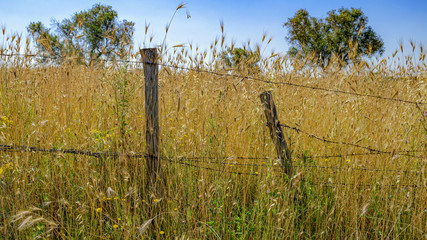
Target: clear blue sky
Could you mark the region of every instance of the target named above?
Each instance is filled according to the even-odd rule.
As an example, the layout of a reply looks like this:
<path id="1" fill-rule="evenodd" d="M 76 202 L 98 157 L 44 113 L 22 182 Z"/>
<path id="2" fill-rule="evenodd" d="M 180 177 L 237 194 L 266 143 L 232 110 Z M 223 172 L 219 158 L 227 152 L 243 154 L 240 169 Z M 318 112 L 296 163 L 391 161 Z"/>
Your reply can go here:
<path id="1" fill-rule="evenodd" d="M 187 19 L 185 9 L 179 12 L 173 22 L 167 40 L 168 46 L 191 42 L 203 48 L 208 48 L 215 38 L 221 34 L 219 22 L 223 20 L 225 24 L 225 30 L 228 41 L 234 40 L 239 45 L 249 39 L 253 42 L 259 42 L 264 32 L 274 38 L 269 47 L 279 52 L 286 52 L 289 46 L 285 39 L 286 31 L 281 25 L 298 10 L 304 7 L 312 16 L 325 17 L 328 10 L 344 7 L 352 7 L 361 8 L 369 18 L 369 23 L 384 40 L 387 55 L 394 51 L 402 41 L 407 44 L 410 40 L 421 43 L 427 48 L 427 1 L 423 0 L 366 0 L 360 1 L 341 0 L 322 1 L 314 0 L 285 1 L 271 0 L 240 0 L 236 1 L 228 0 L 188 0 L 184 2 L 192 18 Z M 155 37 L 155 43 L 159 44 L 163 39 L 166 25 L 176 8 L 183 1 L 167 0 L 125 0 L 121 1 L 107 0 L 102 1 L 82 0 L 65 1 L 61 0 L 45 0 L 41 1 L 21 0 L 0 0 L 0 25 L 5 25 L 9 33 L 17 32 L 26 34 L 25 27 L 32 21 L 41 21 L 49 27 L 51 19 L 61 20 L 70 17 L 74 12 L 91 8 L 96 2 L 112 6 L 118 13 L 120 19 L 125 19 L 136 22 L 135 42 L 136 47 L 143 42 L 145 21 L 151 24 L 150 31 Z"/>

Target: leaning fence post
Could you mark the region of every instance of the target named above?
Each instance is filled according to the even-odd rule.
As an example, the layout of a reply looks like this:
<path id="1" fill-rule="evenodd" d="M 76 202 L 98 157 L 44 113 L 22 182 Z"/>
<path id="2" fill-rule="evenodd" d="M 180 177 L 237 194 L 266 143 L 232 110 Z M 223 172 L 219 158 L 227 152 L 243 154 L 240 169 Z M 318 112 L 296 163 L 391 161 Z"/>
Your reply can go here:
<path id="1" fill-rule="evenodd" d="M 161 181 L 161 167 L 159 155 L 159 132 L 158 99 L 158 67 L 157 63 L 158 57 L 156 48 L 150 48 L 146 49 L 142 49 L 141 51 L 145 81 L 145 106 L 146 128 L 146 135 L 147 159 L 146 157 L 147 174 L 149 181 L 150 188 L 154 187 L 157 190 L 158 181 Z"/>
<path id="2" fill-rule="evenodd" d="M 274 143 L 277 154 L 280 159 L 280 164 L 283 169 L 285 174 L 290 178 L 292 174 L 292 167 L 291 154 L 286 142 L 280 123 L 278 119 L 276 108 L 272 96 L 271 91 L 267 91 L 260 94 L 260 100 L 264 107 L 264 111 L 267 121 L 267 125 L 270 131 L 270 135 Z"/>

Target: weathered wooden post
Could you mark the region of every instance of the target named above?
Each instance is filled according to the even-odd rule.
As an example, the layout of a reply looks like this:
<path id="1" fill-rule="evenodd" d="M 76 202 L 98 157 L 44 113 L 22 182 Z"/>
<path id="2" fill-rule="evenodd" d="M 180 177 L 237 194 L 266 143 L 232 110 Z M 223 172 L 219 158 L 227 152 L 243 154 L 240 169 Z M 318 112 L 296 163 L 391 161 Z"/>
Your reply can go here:
<path id="1" fill-rule="evenodd" d="M 150 180 L 149 181 L 150 188 L 154 187 L 157 191 L 158 183 L 161 179 L 161 167 L 159 155 L 159 132 L 158 99 L 158 66 L 156 63 L 158 59 L 156 48 L 141 49 L 140 52 L 142 57 L 145 81 L 145 106 L 146 128 L 146 135 L 147 159 L 146 157 L 147 175 Z"/>
<path id="2" fill-rule="evenodd" d="M 260 100 L 264 107 L 264 111 L 267 121 L 267 125 L 270 131 L 270 135 L 274 143 L 277 154 L 280 159 L 280 164 L 283 169 L 285 174 L 290 178 L 292 174 L 292 167 L 291 154 L 286 142 L 280 123 L 278 119 L 277 112 L 272 96 L 271 91 L 267 91 L 260 94 Z"/>

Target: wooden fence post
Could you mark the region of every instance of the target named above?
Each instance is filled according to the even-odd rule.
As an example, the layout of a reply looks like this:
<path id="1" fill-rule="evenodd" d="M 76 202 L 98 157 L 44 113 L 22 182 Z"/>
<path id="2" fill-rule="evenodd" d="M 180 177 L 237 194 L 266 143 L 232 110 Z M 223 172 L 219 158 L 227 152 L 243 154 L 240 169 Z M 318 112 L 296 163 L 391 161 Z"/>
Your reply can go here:
<path id="1" fill-rule="evenodd" d="M 147 171 L 147 175 L 150 180 L 149 184 L 151 189 L 158 190 L 158 182 L 161 181 L 161 165 L 159 155 L 159 132 L 158 99 L 158 66 L 156 63 L 158 59 L 156 48 L 141 49 L 140 52 L 142 57 L 145 82 L 145 106 L 146 128 L 146 138 L 147 156 L 146 161 Z"/>
<path id="2" fill-rule="evenodd" d="M 277 154 L 280 159 L 280 164 L 284 171 L 290 178 L 292 174 L 292 167 L 291 154 L 286 142 L 280 123 L 278 119 L 276 108 L 272 96 L 271 91 L 267 91 L 260 94 L 260 100 L 264 107 L 264 111 L 267 121 L 267 125 L 270 131 L 270 135 L 274 143 Z"/>

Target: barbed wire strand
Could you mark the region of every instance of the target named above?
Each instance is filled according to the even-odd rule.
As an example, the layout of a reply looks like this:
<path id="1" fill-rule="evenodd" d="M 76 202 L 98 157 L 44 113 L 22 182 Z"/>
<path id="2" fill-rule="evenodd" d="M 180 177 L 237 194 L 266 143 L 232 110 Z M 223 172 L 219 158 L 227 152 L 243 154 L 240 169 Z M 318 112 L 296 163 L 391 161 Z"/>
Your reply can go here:
<path id="1" fill-rule="evenodd" d="M 72 149 L 59 149 L 55 148 L 49 149 L 31 146 L 22 146 L 6 145 L 0 144 L 0 151 L 10 151 L 33 152 L 56 153 L 61 153 L 90 156 L 99 158 L 102 157 L 118 157 L 122 156 L 134 158 L 144 158 L 149 157 L 145 154 L 141 153 L 131 153 L 109 152 L 93 152 L 84 150 Z M 238 157 L 230 156 L 223 159 L 230 160 L 234 159 L 247 160 L 261 159 L 265 160 L 269 158 L 263 157 Z M 192 160 L 203 159 L 219 159 L 221 158 L 207 157 L 187 157 L 186 159 Z"/>
<path id="2" fill-rule="evenodd" d="M 326 169 L 330 169 L 344 171 L 354 170 L 357 171 L 364 171 L 383 172 L 391 172 L 406 173 L 421 174 L 421 172 L 417 171 L 410 170 L 386 169 L 380 169 L 370 168 L 350 167 L 344 167 L 328 166 L 308 165 L 296 165 L 292 167 L 299 168 L 311 168 Z"/>
<path id="3" fill-rule="evenodd" d="M 196 159 L 194 160 L 201 159 L 207 159 L 211 160 L 216 159 L 233 160 L 235 159 L 252 160 L 266 160 L 270 158 L 265 157 L 247 157 L 241 156 L 243 157 L 229 156 L 218 157 L 202 156 L 192 156 L 188 157 L 186 156 L 182 156 L 183 158 L 188 159 Z M 180 158 L 180 156 L 176 157 L 179 158 Z"/>
<path id="4" fill-rule="evenodd" d="M 377 95 L 365 94 L 340 90 L 336 90 L 320 87 L 310 86 L 288 82 L 280 82 L 265 80 L 260 78 L 236 74 L 226 73 L 222 73 L 205 70 L 173 65 L 162 63 L 156 63 L 157 65 L 165 67 L 178 69 L 196 72 L 208 73 L 209 74 L 226 77 L 231 77 L 244 79 L 256 81 L 270 84 L 281 85 L 286 85 L 294 87 L 316 90 L 340 94 L 344 94 L 362 97 L 374 98 L 382 100 L 392 101 L 410 104 L 421 105 L 427 105 L 427 102 L 416 101 L 412 101 L 394 98 L 389 97 L 385 97 Z M 90 60 L 88 61 L 97 60 L 109 62 L 120 62 L 141 64 L 154 64 L 152 63 L 139 61 L 135 60 L 105 59 L 91 59 L 80 57 L 55 57 L 33 54 L 15 54 L 17 53 L 10 54 L 6 54 L 2 53 L 1 56 L 13 57 L 14 56 L 31 57 L 35 57 L 55 59 L 73 59 Z"/>
<path id="5" fill-rule="evenodd" d="M 294 168 L 310 168 L 329 169 L 343 171 L 355 170 L 356 171 L 363 171 L 386 172 L 391 172 L 408 173 L 418 174 L 422 173 L 418 171 L 399 169 L 382 169 L 370 168 L 350 167 L 346 167 L 326 166 L 322 166 L 309 164 L 307 165 L 293 165 Z M 189 159 L 182 157 L 176 158 L 177 161 L 181 161 L 183 162 L 187 161 L 190 162 L 194 162 L 206 164 L 225 165 L 233 166 L 256 167 L 269 167 L 274 170 L 282 171 L 279 165 L 271 164 L 272 165 L 266 164 L 241 163 L 229 162 L 212 162 L 210 161 L 208 162 L 200 160 Z M 170 158 L 165 157 L 169 160 Z"/>
<path id="6" fill-rule="evenodd" d="M 30 57 L 39 58 L 43 58 L 55 60 L 61 59 L 70 60 L 81 60 L 92 61 L 113 62 L 129 63 L 140 64 L 152 64 L 152 63 L 135 60 L 112 59 L 107 59 L 101 58 L 97 59 L 97 58 L 76 57 L 71 57 L 53 56 L 49 56 L 37 54 L 31 54 L 7 53 L 0 53 L 0 57 L 15 57 L 15 56 L 27 58 L 32 58 Z"/>
<path id="7" fill-rule="evenodd" d="M 326 139 L 325 137 L 319 137 L 315 135 L 302 130 L 296 127 L 292 127 L 285 124 L 281 124 L 279 125 L 289 129 L 294 130 L 298 133 L 302 133 L 309 136 L 313 138 L 327 143 L 344 145 L 351 146 L 368 150 L 371 152 L 381 154 L 393 154 L 398 153 L 395 151 L 384 151 L 373 148 L 352 143 L 344 142 L 340 142 Z M 423 157 L 407 154 L 412 151 L 404 150 L 404 151 L 400 151 L 398 152 L 399 154 L 404 156 L 408 156 L 418 158 L 425 158 Z"/>
<path id="8" fill-rule="evenodd" d="M 335 186 L 353 186 L 358 188 L 363 187 L 367 188 L 378 187 L 387 187 L 394 188 L 398 187 L 407 188 L 413 188 L 424 187 L 418 185 L 412 184 L 406 185 L 392 184 L 394 185 L 386 184 L 388 185 L 374 184 L 376 185 L 370 184 L 351 183 L 331 182 L 311 182 L 312 185 L 316 185 Z M 177 161 L 169 160 L 169 162 L 176 163 L 206 170 L 224 173 L 230 173 L 240 175 L 262 176 L 266 176 L 265 174 L 259 173 L 238 172 L 232 171 L 227 171 L 219 169 L 211 168 L 193 164 L 186 163 L 181 161 Z"/>
<path id="9" fill-rule="evenodd" d="M 401 153 L 424 153 L 424 151 L 419 151 L 413 150 L 415 151 L 404 151 L 386 152 L 381 152 L 383 153 L 375 152 L 356 153 L 343 154 L 335 155 L 321 155 L 307 156 L 303 156 L 303 157 L 312 159 L 319 158 L 339 158 L 357 156 L 376 155 L 380 155 L 389 154 L 393 153 L 397 155 Z M 425 158 L 422 156 L 412 156 L 411 154 L 411 157 L 420 158 Z"/>
<path id="10" fill-rule="evenodd" d="M 49 149 L 36 147 L 26 146 L 20 146 L 4 145 L 0 144 L 0 151 L 8 151 L 31 152 L 54 153 L 61 153 L 79 155 L 83 155 L 95 157 L 99 158 L 104 157 L 118 157 L 123 156 L 133 158 L 146 158 L 147 154 L 135 153 L 104 152 L 92 152 L 83 150 L 71 149 Z M 195 160 L 193 156 L 188 158 L 182 157 L 178 157 L 174 160 L 182 162 L 186 161 L 208 164 L 227 165 L 231 165 L 253 167 L 272 167 L 273 170 L 281 171 L 280 167 L 275 165 L 247 163 L 226 162 L 222 162 L 202 161 L 203 157 L 197 157 Z M 294 165 L 295 168 L 314 168 L 329 169 L 346 171 L 351 170 L 365 171 L 388 172 L 396 172 L 411 173 L 420 174 L 420 172 L 407 170 L 389 169 L 361 168 L 356 168 L 350 167 L 346 168 L 333 166 L 323 166 L 315 165 L 309 164 L 311 165 Z M 248 158 L 242 157 L 230 157 L 227 159 L 240 159 L 244 160 Z M 172 159 L 168 157 L 160 157 L 160 159 L 169 161 Z M 258 158 L 250 158 L 251 159 L 269 159 L 265 157 L 260 157 Z"/>
<path id="11" fill-rule="evenodd" d="M 20 146 L 4 145 L 0 144 L 0 151 L 10 151 L 31 152 L 54 153 L 61 153 L 79 155 L 83 155 L 90 156 L 98 158 L 105 157 L 115 157 L 124 156 L 136 158 L 144 158 L 147 156 L 144 154 L 120 153 L 118 152 L 94 152 L 82 150 L 72 149 L 58 149 L 54 148 L 50 149 L 36 147 L 28 146 Z"/>
<path id="12" fill-rule="evenodd" d="M 330 186 L 330 187 L 335 186 L 353 186 L 358 188 L 363 187 L 366 189 L 367 188 L 379 187 L 379 188 L 383 187 L 396 188 L 400 187 L 401 188 L 421 188 L 425 187 L 421 185 L 410 184 L 406 185 L 392 184 L 384 184 L 386 185 L 378 184 L 368 184 L 354 183 L 350 183 L 332 182 L 312 182 L 311 184 L 315 185 L 319 185 Z"/>
<path id="13" fill-rule="evenodd" d="M 198 157 L 197 159 L 182 157 L 177 157 L 176 160 L 181 161 L 185 161 L 201 163 L 209 164 L 224 165 L 229 165 L 244 166 L 263 167 L 267 167 L 270 165 L 265 164 L 247 163 L 228 162 L 223 161 L 219 162 L 206 161 L 200 160 Z M 236 159 L 241 159 L 245 160 L 245 158 L 233 158 Z M 227 160 L 227 158 L 223 159 L 226 160 Z M 258 158 L 261 159 L 265 159 L 263 158 Z M 219 159 L 221 158 L 216 158 Z"/>
<path id="14" fill-rule="evenodd" d="M 110 152 L 94 152 L 84 151 L 72 149 L 63 150 L 57 149 L 48 149 L 32 147 L 13 147 L 2 145 L 0 145 L 0 150 L 2 151 L 15 150 L 29 152 L 59 153 L 64 153 L 85 155 L 89 156 L 98 157 L 106 156 L 111 157 L 123 156 L 138 157 L 146 157 L 145 155 L 129 154 L 125 154 Z M 182 161 L 165 158 L 163 158 L 167 161 L 196 168 L 204 169 L 205 170 L 239 175 L 260 176 L 266 176 L 265 174 L 256 172 L 255 173 L 247 172 L 228 171 L 223 169 L 219 169 L 208 167 L 187 163 Z M 338 186 L 345 186 L 366 187 L 370 188 L 374 185 L 364 184 L 341 183 L 325 182 L 312 182 L 313 185 Z M 418 188 L 418 185 L 375 185 L 379 187 L 401 187 L 405 188 L 409 187 L 414 188 Z M 302 166 L 305 167 L 311 167 L 309 166 Z M 323 167 L 321 166 L 315 166 L 318 167 Z"/>
<path id="15" fill-rule="evenodd" d="M 352 95 L 362 97 L 376 98 L 376 99 L 392 101 L 410 104 L 421 105 L 427 105 L 427 102 L 413 101 L 387 97 L 377 96 L 379 95 L 363 94 L 354 92 L 350 92 L 341 90 L 337 90 L 329 89 L 321 87 L 310 86 L 299 84 L 288 82 L 280 82 L 265 80 L 258 78 L 254 77 L 235 74 L 214 72 L 206 70 L 197 69 L 186 67 L 176 66 L 162 63 L 158 63 L 158 65 L 178 69 L 200 72 L 226 77 L 226 76 L 230 77 L 246 79 L 262 82 L 270 84 L 281 85 L 286 85 L 294 87 L 304 88 L 308 89 L 324 91 L 333 93 L 342 94 Z"/>

